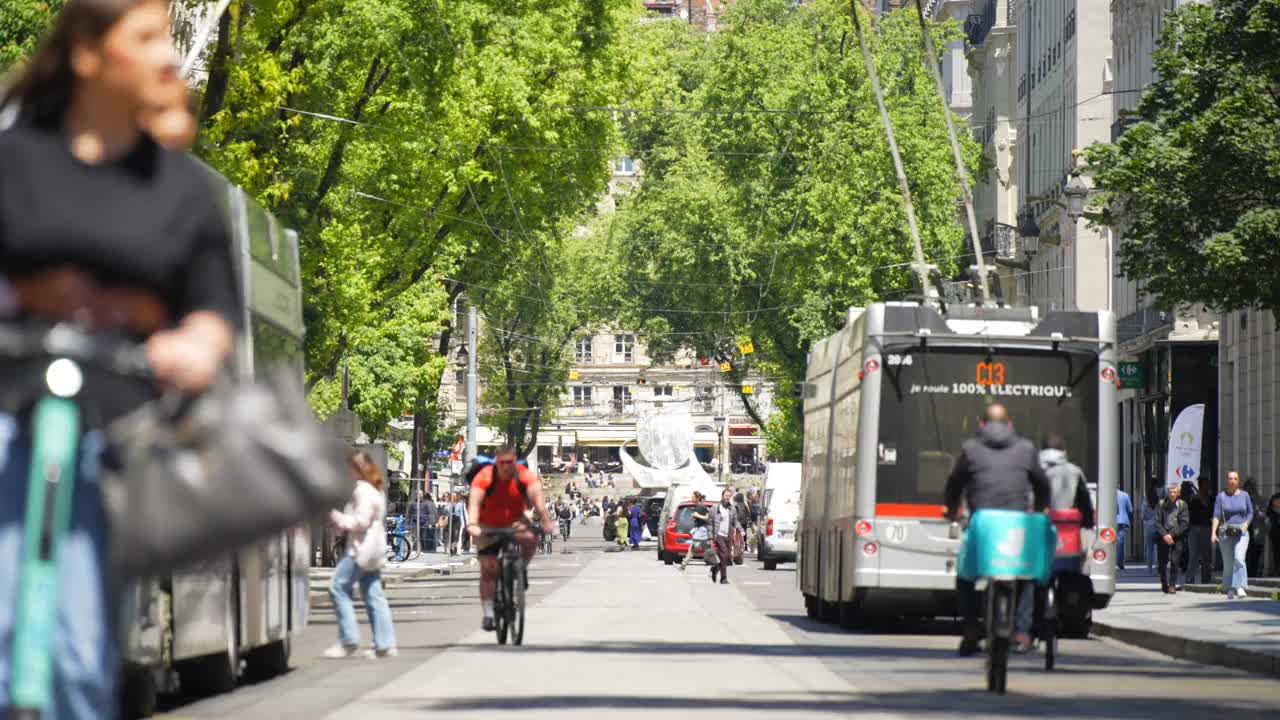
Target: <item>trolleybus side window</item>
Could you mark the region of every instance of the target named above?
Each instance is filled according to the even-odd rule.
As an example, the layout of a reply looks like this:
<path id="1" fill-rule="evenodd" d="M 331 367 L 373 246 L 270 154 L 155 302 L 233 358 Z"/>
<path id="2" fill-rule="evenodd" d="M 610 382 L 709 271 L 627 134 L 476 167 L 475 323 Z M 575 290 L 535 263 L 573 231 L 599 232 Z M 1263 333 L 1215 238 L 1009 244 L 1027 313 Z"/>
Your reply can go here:
<path id="1" fill-rule="evenodd" d="M 887 369 L 881 394 L 879 445 L 877 451 L 876 503 L 940 504 L 947 477 L 963 442 L 976 434 L 979 417 L 987 403 L 998 400 L 1008 408 L 1018 433 L 1039 445 L 1048 434 L 1059 431 L 1066 437 L 1069 458 L 1083 469 L 1091 480 L 1096 478 L 1098 448 L 1095 427 L 1098 415 L 1098 381 L 1095 356 L 1060 352 L 1001 350 L 992 355 L 974 349 L 915 349 L 912 362 Z"/>

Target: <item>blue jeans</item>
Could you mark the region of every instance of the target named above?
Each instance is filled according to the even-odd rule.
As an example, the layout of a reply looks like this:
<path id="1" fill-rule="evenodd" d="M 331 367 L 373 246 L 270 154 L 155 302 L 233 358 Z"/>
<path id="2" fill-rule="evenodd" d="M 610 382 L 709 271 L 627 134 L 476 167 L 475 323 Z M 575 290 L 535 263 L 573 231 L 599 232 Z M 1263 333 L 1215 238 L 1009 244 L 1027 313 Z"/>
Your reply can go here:
<path id="1" fill-rule="evenodd" d="M 1158 553 L 1158 547 L 1163 543 L 1154 526 L 1144 526 L 1144 553 L 1149 571 L 1154 570 Z"/>
<path id="2" fill-rule="evenodd" d="M 337 618 L 339 641 L 344 646 L 357 646 L 359 642 L 359 632 L 352 597 L 353 587 L 358 583 L 367 609 L 372 630 L 375 650 L 388 650 L 396 647 L 390 608 L 383 589 L 380 571 L 366 572 L 359 567 L 352 556 L 346 555 L 339 562 L 335 570 L 329 590 Z"/>
<path id="3" fill-rule="evenodd" d="M 1248 532 L 1246 532 L 1238 537 L 1234 537 L 1224 534 L 1219 537 L 1219 545 L 1223 563 L 1223 582 L 1224 590 L 1229 593 L 1234 589 L 1244 590 L 1248 583 L 1246 563 L 1246 555 L 1249 542 Z"/>
<path id="4" fill-rule="evenodd" d="M 97 485 L 98 462 L 104 442 L 100 433 L 91 432 L 82 440 L 80 464 L 68 533 L 62 540 L 59 559 L 59 597 L 50 599 L 59 603 L 56 635 L 51 646 L 54 666 L 53 704 L 45 716 L 54 720 L 83 720 L 115 717 L 120 654 L 115 590 L 107 572 L 107 529 Z M 30 439 L 12 416 L 0 414 L 0 716 L 8 716 L 11 661 L 19 573 L 30 458 Z"/>
<path id="5" fill-rule="evenodd" d="M 1118 569 L 1125 569 L 1125 552 L 1128 533 L 1130 525 L 1119 525 L 1117 528 L 1116 551 L 1116 560 Z"/>

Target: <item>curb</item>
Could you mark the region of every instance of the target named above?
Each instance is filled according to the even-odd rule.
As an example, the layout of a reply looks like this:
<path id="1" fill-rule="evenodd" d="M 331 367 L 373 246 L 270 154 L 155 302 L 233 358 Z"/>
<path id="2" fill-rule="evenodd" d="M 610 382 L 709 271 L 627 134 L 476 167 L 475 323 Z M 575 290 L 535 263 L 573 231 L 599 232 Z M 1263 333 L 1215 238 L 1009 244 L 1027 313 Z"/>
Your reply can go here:
<path id="1" fill-rule="evenodd" d="M 404 582 L 437 575 L 452 575 L 456 570 L 469 568 L 477 563 L 477 559 L 474 555 L 463 560 L 445 565 L 428 566 L 412 572 L 392 577 L 385 577 L 383 582 L 384 588 L 394 587 Z M 309 601 L 311 605 L 328 600 L 328 591 L 320 590 L 309 590 Z"/>
<path id="2" fill-rule="evenodd" d="M 1247 597 L 1269 600 L 1280 600 L 1280 588 L 1275 588 L 1252 586 L 1247 586 L 1245 590 Z M 1207 594 L 1224 594 L 1224 590 L 1221 584 L 1188 584 L 1183 586 L 1183 591 Z"/>
<path id="3" fill-rule="evenodd" d="M 1178 659 L 1241 670 L 1252 673 L 1280 677 L 1280 655 L 1271 655 L 1246 647 L 1168 635 L 1152 630 L 1114 624 L 1095 618 L 1092 623 L 1092 633 L 1098 636 L 1107 637 L 1132 645 Z"/>

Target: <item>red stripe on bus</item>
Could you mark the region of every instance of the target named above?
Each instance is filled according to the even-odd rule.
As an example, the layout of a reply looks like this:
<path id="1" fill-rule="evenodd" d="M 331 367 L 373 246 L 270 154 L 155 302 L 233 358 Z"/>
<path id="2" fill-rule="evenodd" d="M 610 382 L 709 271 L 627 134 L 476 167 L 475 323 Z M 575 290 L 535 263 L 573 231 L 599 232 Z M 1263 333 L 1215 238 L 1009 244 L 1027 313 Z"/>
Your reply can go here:
<path id="1" fill-rule="evenodd" d="M 916 517 L 936 519 L 940 519 L 945 509 L 945 505 L 894 503 L 878 503 L 875 508 L 876 515 L 888 517 Z"/>

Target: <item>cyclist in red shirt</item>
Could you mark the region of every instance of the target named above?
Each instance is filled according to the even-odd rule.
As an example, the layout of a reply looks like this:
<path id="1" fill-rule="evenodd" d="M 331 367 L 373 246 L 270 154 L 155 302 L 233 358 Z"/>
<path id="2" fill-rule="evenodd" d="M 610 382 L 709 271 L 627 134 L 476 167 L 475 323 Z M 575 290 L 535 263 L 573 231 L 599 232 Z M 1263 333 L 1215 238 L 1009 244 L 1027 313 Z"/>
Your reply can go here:
<path id="1" fill-rule="evenodd" d="M 546 505 L 540 481 L 537 475 L 517 463 L 515 448 L 507 446 L 500 449 L 495 456 L 495 464 L 481 469 L 472 480 L 468 506 L 468 517 L 472 519 L 467 528 L 476 545 L 481 571 L 480 590 L 483 612 L 482 628 L 487 631 L 494 630 L 494 601 L 497 583 L 497 555 L 501 541 L 484 533 L 488 529 L 522 528 L 516 536 L 526 563 L 532 558 L 536 548 L 536 540 L 524 513 L 531 507 L 539 510 L 544 532 L 551 534 L 554 529 L 550 515 L 542 510 Z"/>

